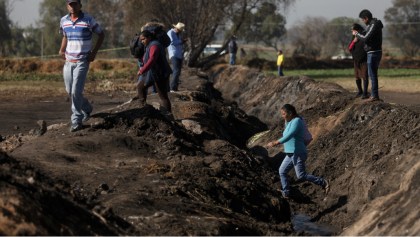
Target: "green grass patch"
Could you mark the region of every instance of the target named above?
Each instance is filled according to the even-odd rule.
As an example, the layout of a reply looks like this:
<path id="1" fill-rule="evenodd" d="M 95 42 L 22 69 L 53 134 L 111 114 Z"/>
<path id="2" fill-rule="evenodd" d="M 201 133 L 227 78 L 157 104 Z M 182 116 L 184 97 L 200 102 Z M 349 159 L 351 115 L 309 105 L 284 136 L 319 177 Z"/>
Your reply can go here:
<path id="1" fill-rule="evenodd" d="M 286 76 L 307 76 L 313 79 L 324 79 L 345 78 L 354 78 L 354 69 L 319 69 L 297 70 L 287 70 L 286 68 L 284 72 Z M 379 78 L 386 77 L 393 78 L 420 79 L 420 70 L 416 69 L 379 69 Z M 277 75 L 277 71 L 269 71 L 268 73 L 273 75 Z"/>

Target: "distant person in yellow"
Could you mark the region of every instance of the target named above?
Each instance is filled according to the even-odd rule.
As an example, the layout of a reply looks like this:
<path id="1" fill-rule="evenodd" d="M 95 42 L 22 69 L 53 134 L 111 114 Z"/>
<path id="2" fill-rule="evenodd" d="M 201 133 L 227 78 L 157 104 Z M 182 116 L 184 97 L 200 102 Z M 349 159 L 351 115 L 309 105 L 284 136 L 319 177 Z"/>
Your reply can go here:
<path id="1" fill-rule="evenodd" d="M 282 50 L 279 50 L 277 54 L 278 55 L 277 59 L 278 75 L 280 76 L 284 76 L 283 71 L 284 56 Z"/>

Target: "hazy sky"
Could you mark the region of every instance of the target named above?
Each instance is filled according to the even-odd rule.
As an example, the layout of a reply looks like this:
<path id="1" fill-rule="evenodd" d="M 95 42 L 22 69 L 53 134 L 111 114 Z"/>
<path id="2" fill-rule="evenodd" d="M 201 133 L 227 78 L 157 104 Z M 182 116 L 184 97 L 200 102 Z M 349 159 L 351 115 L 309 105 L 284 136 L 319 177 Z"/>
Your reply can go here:
<path id="1" fill-rule="evenodd" d="M 382 20 L 384 15 L 385 10 L 392 6 L 392 0 L 296 0 L 295 4 L 290 8 L 286 15 L 287 23 L 287 27 L 289 27 L 308 16 L 314 17 L 323 16 L 329 20 L 336 17 L 346 16 L 349 17 L 358 18 L 359 12 L 363 9 L 368 9 L 372 12 L 374 16 Z M 11 20 L 19 25 L 19 26 L 24 27 L 31 25 L 35 26 L 35 21 L 39 19 L 39 6 L 42 0 L 10 0 L 13 9 L 10 15 Z M 63 9 L 65 6 L 65 0 L 56 0 L 63 2 Z"/>

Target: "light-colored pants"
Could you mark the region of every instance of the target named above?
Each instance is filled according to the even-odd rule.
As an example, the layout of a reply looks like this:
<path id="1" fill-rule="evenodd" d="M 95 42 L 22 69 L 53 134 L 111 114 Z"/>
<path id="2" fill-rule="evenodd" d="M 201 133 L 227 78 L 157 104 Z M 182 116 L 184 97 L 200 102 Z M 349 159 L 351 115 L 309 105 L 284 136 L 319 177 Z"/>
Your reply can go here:
<path id="1" fill-rule="evenodd" d="M 66 61 L 64 65 L 63 72 L 64 81 L 66 90 L 70 97 L 72 104 L 71 108 L 72 110 L 71 121 L 72 125 L 81 124 L 82 120 L 86 113 L 89 114 L 92 112 L 92 106 L 87 99 L 83 97 L 83 93 L 86 79 L 89 68 L 89 62 L 85 60 L 82 61 L 74 62 L 75 63 Z"/>

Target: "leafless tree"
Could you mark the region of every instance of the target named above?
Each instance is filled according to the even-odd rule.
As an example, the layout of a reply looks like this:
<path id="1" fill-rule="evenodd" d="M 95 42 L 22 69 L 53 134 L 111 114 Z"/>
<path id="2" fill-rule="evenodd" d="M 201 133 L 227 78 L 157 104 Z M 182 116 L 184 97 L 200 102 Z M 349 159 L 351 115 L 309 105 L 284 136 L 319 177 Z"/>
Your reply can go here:
<path id="1" fill-rule="evenodd" d="M 414 57 L 419 56 L 420 50 L 420 0 L 393 0 L 393 7 L 386 10 L 385 15 L 385 19 L 387 23 L 387 27 L 389 34 L 389 38 L 393 45 L 400 48 L 405 56 Z"/>
<path id="2" fill-rule="evenodd" d="M 320 57 L 324 44 L 326 44 L 326 26 L 328 21 L 323 17 L 306 17 L 305 19 L 299 22 L 294 26 L 289 31 L 288 37 L 295 49 L 294 55 L 299 55 L 309 57 L 314 59 Z"/>
<path id="3" fill-rule="evenodd" d="M 190 66 L 201 66 L 206 62 L 215 58 L 221 53 L 228 43 L 228 37 L 224 40 L 222 48 L 214 55 L 204 58 L 200 58 L 201 53 L 209 42 L 211 42 L 218 27 L 225 27 L 227 23 L 231 26 L 229 35 L 236 34 L 240 29 L 248 12 L 253 10 L 263 2 L 268 0 L 214 0 L 210 1 L 206 0 L 146 0 L 140 1 L 130 0 L 126 0 L 126 18 L 126 22 L 136 22 L 132 19 L 139 19 L 144 20 L 156 19 L 170 27 L 178 22 L 183 22 L 186 26 L 185 36 L 188 40 L 188 47 L 189 55 L 186 62 Z M 291 2 L 295 0 L 275 0 L 275 4 L 282 4 Z"/>
<path id="4" fill-rule="evenodd" d="M 9 18 L 9 13 L 10 8 L 8 0 L 4 0 L 0 1 L 0 56 L 6 55 L 8 49 L 7 45 L 9 44 L 9 40 L 11 39 L 11 22 Z"/>

